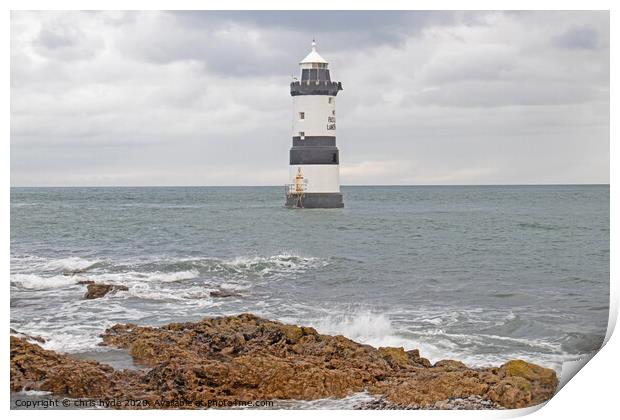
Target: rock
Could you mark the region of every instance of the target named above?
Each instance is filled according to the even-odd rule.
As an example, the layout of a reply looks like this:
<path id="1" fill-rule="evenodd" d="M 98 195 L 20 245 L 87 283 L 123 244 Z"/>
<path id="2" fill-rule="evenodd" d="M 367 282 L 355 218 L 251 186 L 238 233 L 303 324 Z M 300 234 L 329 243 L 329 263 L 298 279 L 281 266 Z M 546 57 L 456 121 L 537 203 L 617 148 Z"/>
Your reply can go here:
<path id="1" fill-rule="evenodd" d="M 410 350 L 406 351 L 407 354 L 409 358 L 410 358 L 413 360 L 419 359 L 420 357 L 420 353 L 418 349 L 412 349 L 414 350 Z"/>
<path id="2" fill-rule="evenodd" d="M 415 349 L 414 350 L 410 350 L 406 352 L 409 358 L 412 363 L 421 367 L 427 367 L 427 368 L 432 366 L 431 362 L 426 358 L 420 356 L 419 350 Z"/>
<path id="3" fill-rule="evenodd" d="M 497 372 L 497 376 L 499 380 L 491 389 L 489 393 L 491 400 L 501 405 L 513 408 L 519 408 L 539 404 L 547 400 L 548 396 L 552 396 L 558 384 L 558 379 L 554 370 L 546 368 L 526 362 L 522 360 L 514 360 L 506 363 L 499 368 Z"/>
<path id="4" fill-rule="evenodd" d="M 73 276 L 77 274 L 85 273 L 88 270 L 86 269 L 79 269 L 75 270 L 71 270 L 63 271 L 62 274 L 64 276 Z"/>
<path id="5" fill-rule="evenodd" d="M 24 390 L 37 390 L 48 391 L 56 395 L 77 398 L 87 398 L 121 396 L 125 389 L 131 389 L 136 386 L 139 375 L 132 375 L 131 371 L 116 372 L 111 367 L 91 361 L 78 361 L 57 353 L 43 349 L 39 346 L 29 342 L 22 338 L 12 336 L 10 343 L 10 385 L 12 393 Z"/>
<path id="6" fill-rule="evenodd" d="M 391 365 L 395 367 L 400 366 L 407 366 L 410 364 L 410 360 L 409 356 L 405 351 L 403 347 L 396 348 L 394 347 L 379 347 L 378 351 Z"/>
<path id="7" fill-rule="evenodd" d="M 84 296 L 84 299 L 93 299 L 100 298 L 111 292 L 121 291 L 125 291 L 129 290 L 127 286 L 120 285 L 116 285 L 97 283 L 87 284 L 87 291 Z"/>
<path id="8" fill-rule="evenodd" d="M 221 290 L 211 291 L 209 296 L 214 297 L 220 298 L 233 297 L 238 297 L 242 296 L 238 293 L 229 290 L 219 289 Z"/>
<path id="9" fill-rule="evenodd" d="M 380 398 L 374 399 L 373 400 L 360 403 L 353 407 L 353 409 L 364 410 L 389 410 L 418 409 L 421 407 L 414 405 L 404 407 L 390 402 L 381 396 Z"/>
<path id="10" fill-rule="evenodd" d="M 471 410 L 494 409 L 501 409 L 502 407 L 487 399 L 482 398 L 478 396 L 473 395 L 466 398 L 452 398 L 436 402 L 433 406 L 423 407 L 426 409 L 457 410 Z"/>
<path id="11" fill-rule="evenodd" d="M 94 284 L 96 283 L 92 280 L 81 280 L 77 281 L 77 284 L 84 285 L 89 285 Z"/>
<path id="12" fill-rule="evenodd" d="M 491 400 L 503 406 L 518 408 L 529 406 L 532 401 L 531 384 L 525 379 L 517 377 L 510 377 L 503 379 L 497 384 L 492 387 L 488 393 Z"/>
<path id="13" fill-rule="evenodd" d="M 429 360 L 429 359 L 422 357 L 419 358 L 419 359 L 414 362 L 426 368 L 432 367 L 432 363 Z"/>
<path id="14" fill-rule="evenodd" d="M 29 334 L 22 333 L 10 327 L 10 331 L 11 335 L 15 335 L 15 336 L 23 338 L 29 341 L 33 341 L 44 344 L 47 341 L 43 338 L 39 336 L 27 335 Z"/>
<path id="15" fill-rule="evenodd" d="M 402 348 L 385 347 L 377 349 L 342 337 L 319 334 L 315 329 L 266 320 L 250 314 L 236 316 L 209 318 L 193 323 L 174 323 L 158 327 L 143 327 L 132 324 L 118 324 L 106 330 L 102 336 L 104 345 L 127 349 L 136 361 L 146 366 L 144 371 L 116 371 L 110 367 L 93 362 L 78 360 L 43 349 L 22 339 L 11 337 L 11 390 L 37 389 L 50 391 L 57 395 L 93 398 L 126 398 L 137 396 L 151 402 L 191 401 L 198 406 L 212 400 L 249 400 L 341 398 L 365 390 L 379 399 L 360 404 L 359 408 L 400 409 L 433 408 L 440 409 L 518 407 L 534 404 L 552 397 L 557 381 L 554 371 L 519 361 L 509 362 L 496 369 L 471 369 L 457 361 L 441 361 L 432 366 L 415 351 L 406 351 Z"/>
<path id="16" fill-rule="evenodd" d="M 463 363 L 459 361 L 453 360 L 440 360 L 433 365 L 433 367 L 437 367 L 442 368 L 448 371 L 456 371 L 466 369 L 468 369 L 466 365 Z"/>
<path id="17" fill-rule="evenodd" d="M 437 402 L 453 398 L 466 398 L 473 395 L 486 396 L 489 386 L 480 380 L 476 371 L 452 371 L 434 367 L 419 370 L 413 375 L 402 377 L 394 377 L 373 386 L 369 391 L 383 394 L 390 402 L 403 406 L 409 406 L 413 404 L 421 406 L 431 406 Z"/>

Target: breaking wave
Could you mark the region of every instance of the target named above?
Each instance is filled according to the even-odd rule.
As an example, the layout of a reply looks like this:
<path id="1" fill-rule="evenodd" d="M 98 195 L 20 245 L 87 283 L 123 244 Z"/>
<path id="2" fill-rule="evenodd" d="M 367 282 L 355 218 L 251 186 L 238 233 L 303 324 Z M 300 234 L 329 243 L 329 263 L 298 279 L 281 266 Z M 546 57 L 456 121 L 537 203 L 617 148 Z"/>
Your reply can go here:
<path id="1" fill-rule="evenodd" d="M 306 257 L 284 253 L 266 257 L 256 256 L 252 257 L 242 256 L 235 257 L 231 259 L 179 259 L 171 263 L 167 261 L 142 264 L 133 267 L 139 270 L 142 268 L 147 270 L 155 268 L 164 271 L 179 269 L 193 269 L 198 271 L 203 274 L 219 274 L 235 276 L 251 275 L 259 277 L 272 277 L 280 275 L 299 273 L 317 267 L 323 266 L 327 263 L 319 258 L 311 257 Z"/>
<path id="2" fill-rule="evenodd" d="M 302 273 L 308 270 L 326 265 L 328 261 L 317 258 L 284 253 L 266 257 L 237 257 L 230 259 L 201 258 L 197 259 L 171 259 L 163 257 L 145 261 L 141 260 L 112 262 L 75 257 L 52 259 L 31 256 L 11 257 L 11 284 L 27 289 L 39 289 L 60 288 L 75 285 L 78 280 L 91 280 L 97 282 L 119 282 L 125 284 L 148 283 L 158 282 L 171 283 L 195 279 L 215 279 L 219 283 L 227 283 L 232 288 L 247 288 L 246 284 L 239 284 L 238 280 L 268 279 L 279 278 Z"/>
<path id="3" fill-rule="evenodd" d="M 321 320 L 317 320 L 311 324 L 321 333 L 333 335 L 342 335 L 354 341 L 370 345 L 376 347 L 402 347 L 406 350 L 420 349 L 421 355 L 435 361 L 440 360 L 445 353 L 435 346 L 428 343 L 423 343 L 402 331 L 399 331 L 387 315 L 366 310 L 343 314 L 331 315 Z"/>
<path id="4" fill-rule="evenodd" d="M 71 257 L 52 259 L 29 255 L 23 256 L 11 256 L 11 269 L 13 272 L 24 271 L 34 272 L 67 273 L 67 274 L 84 271 L 96 267 L 101 261 L 94 259 L 92 260 L 79 257 Z"/>
<path id="5" fill-rule="evenodd" d="M 438 316 L 429 316 L 425 318 L 423 313 L 412 314 L 408 324 L 419 322 L 421 327 L 415 331 L 408 327 L 402 326 L 397 320 L 401 314 L 388 314 L 370 310 L 357 308 L 347 311 L 339 311 L 321 318 L 302 323 L 316 328 L 319 333 L 334 335 L 340 334 L 355 341 L 377 347 L 402 347 L 406 350 L 418 349 L 422 357 L 426 357 L 433 363 L 443 359 L 456 359 L 474 367 L 482 367 L 492 365 L 499 365 L 511 359 L 523 359 L 553 368 L 560 372 L 563 361 L 578 358 L 579 354 L 563 351 L 559 343 L 540 339 L 517 338 L 474 332 L 463 334 L 447 331 L 443 328 L 431 328 L 438 324 L 446 328 L 452 321 L 453 314 L 442 318 Z M 499 353 L 477 352 L 472 349 L 485 349 L 491 346 L 504 350 Z M 510 312 L 505 317 L 505 321 L 509 322 L 515 319 L 514 313 Z M 478 322 L 475 318 L 476 311 L 470 311 L 470 316 L 475 316 L 469 321 Z M 461 318 L 464 314 L 458 314 Z"/>
<path id="6" fill-rule="evenodd" d="M 44 289 L 61 288 L 76 285 L 76 279 L 69 276 L 58 275 L 46 277 L 35 274 L 11 274 L 11 285 L 18 286 L 27 289 Z"/>

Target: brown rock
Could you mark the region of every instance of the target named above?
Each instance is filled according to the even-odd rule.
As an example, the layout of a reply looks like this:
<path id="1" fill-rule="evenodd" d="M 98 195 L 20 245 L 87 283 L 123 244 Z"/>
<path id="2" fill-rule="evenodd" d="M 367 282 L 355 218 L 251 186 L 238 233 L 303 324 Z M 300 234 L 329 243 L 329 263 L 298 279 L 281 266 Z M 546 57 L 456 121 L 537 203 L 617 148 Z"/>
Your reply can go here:
<path id="1" fill-rule="evenodd" d="M 503 406 L 515 408 L 525 407 L 531 405 L 532 400 L 531 385 L 527 380 L 519 377 L 510 377 L 499 380 L 501 381 L 492 387 L 489 392 L 489 396 L 491 400 Z"/>
<path id="2" fill-rule="evenodd" d="M 429 360 L 429 359 L 422 357 L 421 357 L 415 362 L 427 368 L 432 367 L 432 363 Z"/>
<path id="3" fill-rule="evenodd" d="M 416 365 L 420 367 L 431 367 L 432 365 L 430 361 L 427 358 L 421 357 L 418 349 L 413 349 L 415 350 L 410 350 L 406 352 L 412 364 Z"/>
<path id="4" fill-rule="evenodd" d="M 96 283 L 87 285 L 87 291 L 84 296 L 84 299 L 93 299 L 100 298 L 111 292 L 121 291 L 125 291 L 129 290 L 127 286 Z"/>
<path id="5" fill-rule="evenodd" d="M 122 395 L 123 386 L 120 382 L 131 382 L 131 373 L 127 373 L 127 377 L 122 380 L 122 375 L 116 375 L 119 379 L 117 384 L 114 371 L 111 367 L 92 361 L 78 361 L 57 353 L 43 349 L 39 346 L 17 337 L 11 337 L 10 373 L 11 379 L 11 391 L 15 392 L 23 390 L 39 390 L 48 391 L 54 394 L 72 397 L 99 397 L 109 395 Z"/>
<path id="6" fill-rule="evenodd" d="M 441 361 L 432 366 L 416 352 L 392 347 L 376 348 L 354 342 L 342 336 L 322 335 L 312 328 L 284 324 L 259 318 L 249 313 L 237 316 L 206 318 L 196 323 L 173 323 L 158 328 L 118 324 L 106 330 L 102 336 L 104 345 L 125 348 L 139 362 L 150 368 L 146 371 L 115 371 L 110 367 L 93 362 L 74 360 L 13 337 L 11 343 L 11 390 L 39 389 L 73 397 L 122 398 L 137 396 L 158 404 L 180 400 L 191 401 L 198 407 L 213 399 L 297 399 L 338 398 L 367 389 L 372 394 L 383 395 L 382 399 L 390 408 L 423 407 L 447 408 L 466 405 L 452 401 L 489 401 L 511 408 L 535 404 L 552 396 L 558 381 L 553 371 L 519 361 L 510 362 L 498 368 L 475 370 L 457 361 Z"/>
<path id="7" fill-rule="evenodd" d="M 459 361 L 453 360 L 440 360 L 433 365 L 433 367 L 437 367 L 442 368 L 448 371 L 455 371 L 467 369 L 469 368 L 463 363 Z"/>
<path id="8" fill-rule="evenodd" d="M 499 368 L 497 372 L 497 377 L 500 378 L 499 382 L 493 386 L 488 396 L 495 402 L 504 406 L 515 408 L 519 408 L 539 404 L 549 399 L 554 393 L 558 384 L 558 380 L 554 370 L 546 368 L 526 362 L 522 360 L 514 360 L 506 363 Z"/>
<path id="9" fill-rule="evenodd" d="M 480 378 L 481 380 L 490 385 L 497 384 L 500 380 L 499 376 L 493 373 L 494 372 L 485 371 L 480 373 Z"/>
<path id="10" fill-rule="evenodd" d="M 410 365 L 410 361 L 409 356 L 405 351 L 403 347 L 396 348 L 394 347 L 380 347 L 378 350 L 379 354 L 383 356 L 390 364 L 391 366 L 396 367 L 400 366 L 405 367 Z"/>
<path id="11" fill-rule="evenodd" d="M 451 398 L 465 398 L 473 395 L 484 396 L 488 390 L 488 385 L 480 381 L 476 374 L 470 375 L 463 375 L 458 372 L 439 371 L 432 368 L 417 372 L 409 378 L 388 380 L 385 384 L 378 384 L 377 390 L 384 394 L 387 400 L 402 406 L 418 405 L 422 406 L 431 405 L 438 401 L 442 401 Z"/>
<path id="12" fill-rule="evenodd" d="M 77 284 L 84 285 L 89 285 L 94 284 L 96 283 L 92 280 L 81 280 L 77 281 Z"/>
<path id="13" fill-rule="evenodd" d="M 211 291 L 209 296 L 214 297 L 220 298 L 233 297 L 238 297 L 242 296 L 238 293 L 229 290 L 219 289 L 221 290 Z"/>
<path id="14" fill-rule="evenodd" d="M 29 341 L 34 341 L 42 344 L 46 342 L 46 340 L 40 336 L 35 336 L 22 333 L 10 327 L 10 331 L 11 335 L 14 335 L 18 337 L 23 338 Z"/>

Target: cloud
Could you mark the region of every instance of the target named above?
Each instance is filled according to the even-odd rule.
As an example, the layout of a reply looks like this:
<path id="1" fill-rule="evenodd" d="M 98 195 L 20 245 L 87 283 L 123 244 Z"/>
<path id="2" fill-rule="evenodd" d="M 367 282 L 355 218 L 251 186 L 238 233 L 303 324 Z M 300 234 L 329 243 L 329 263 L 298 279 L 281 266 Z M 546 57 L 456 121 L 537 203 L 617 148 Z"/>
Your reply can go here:
<path id="1" fill-rule="evenodd" d="M 70 60 L 82 60 L 91 59 L 101 52 L 104 47 L 104 43 L 101 37 L 92 31 L 85 32 L 76 24 L 74 16 L 68 16 L 64 15 L 43 23 L 39 33 L 33 43 L 33 47 L 40 55 L 49 59 Z"/>
<path id="2" fill-rule="evenodd" d="M 345 90 L 338 95 L 338 143 L 341 150 L 342 182 L 360 184 L 441 183 L 609 182 L 609 20 L 607 12 L 148 12 L 12 12 L 11 17 L 11 181 L 13 185 L 279 185 L 286 182 L 292 111 L 288 85 L 300 59 L 307 54 L 312 37 L 319 39 L 319 52 L 329 60 L 333 78 L 342 81 Z"/>
<path id="3" fill-rule="evenodd" d="M 592 50 L 598 48 L 598 32 L 594 28 L 587 26 L 582 26 L 580 27 L 572 27 L 560 35 L 554 38 L 553 41 L 556 46 L 569 49 L 587 49 Z"/>
<path id="4" fill-rule="evenodd" d="M 375 12 L 315 11 L 258 11 L 252 12 L 178 11 L 143 15 L 132 30 L 119 40 L 118 49 L 128 56 L 157 63 L 191 60 L 201 62 L 208 71 L 228 76 L 265 75 L 282 74 L 283 69 L 296 70 L 294 57 L 302 57 L 306 54 L 310 40 L 316 38 L 327 54 L 349 49 L 352 45 L 365 48 L 381 45 L 397 45 L 413 35 L 419 35 L 425 28 L 437 25 L 445 25 L 453 21 L 453 14 L 443 12 L 412 12 L 380 11 Z M 329 41 L 321 44 L 322 39 Z"/>

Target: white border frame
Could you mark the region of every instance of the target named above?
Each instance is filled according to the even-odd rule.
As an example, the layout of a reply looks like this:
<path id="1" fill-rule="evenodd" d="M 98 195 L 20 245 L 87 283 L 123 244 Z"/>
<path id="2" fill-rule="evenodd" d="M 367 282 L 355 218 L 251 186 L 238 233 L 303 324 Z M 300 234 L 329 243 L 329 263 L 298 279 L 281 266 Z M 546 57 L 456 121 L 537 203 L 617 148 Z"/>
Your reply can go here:
<path id="1" fill-rule="evenodd" d="M 577 379 L 571 381 L 539 411 L 540 406 L 521 410 L 457 412 L 453 411 L 390 411 L 389 416 L 399 418 L 495 418 L 514 417 L 536 412 L 531 418 L 563 418 L 606 417 L 616 414 L 617 384 L 620 348 L 617 336 L 612 335 L 616 323 L 618 311 L 618 264 L 610 257 L 611 271 L 609 324 L 604 347 L 578 375 Z M 311 4 L 314 10 L 350 9 L 352 4 L 363 10 L 407 9 L 421 10 L 610 10 L 611 66 L 611 116 L 617 115 L 614 75 L 618 74 L 617 56 L 618 6 L 614 9 L 616 2 L 601 0 L 556 2 L 548 0 L 498 1 L 481 0 L 462 2 L 455 0 L 419 0 L 414 3 L 402 0 L 384 0 L 380 2 L 349 2 L 334 0 L 315 0 L 310 3 L 303 3 L 280 0 L 267 0 L 260 3 L 264 10 L 305 10 Z M 229 0 L 225 2 L 211 3 L 195 0 L 150 0 L 92 0 L 87 3 L 74 0 L 59 0 L 51 4 L 42 0 L 20 1 L 9 0 L 3 15 L 4 26 L 2 47 L 3 57 L 10 57 L 10 10 L 158 10 L 162 9 L 191 10 L 205 9 L 220 10 L 255 10 L 258 4 L 249 0 Z M 1 191 L 3 220 L 2 264 L 7 275 L 10 267 L 10 140 L 10 65 L 5 64 L 2 68 L 3 81 L 4 115 L 2 126 L 4 136 L 3 151 L 0 155 L 5 188 Z M 105 411 L 88 411 L 88 416 L 102 418 L 111 416 L 164 417 L 172 416 L 232 418 L 250 416 L 261 418 L 289 418 L 291 414 L 305 418 L 315 417 L 318 413 L 313 410 L 296 412 L 267 410 L 237 411 L 212 410 L 208 412 L 177 410 L 173 412 L 161 411 Z M 611 204 L 610 215 L 616 214 L 619 207 L 615 186 L 618 180 L 618 172 L 614 169 L 618 161 L 618 148 L 611 139 L 616 138 L 617 118 L 612 118 L 610 130 L 610 180 Z M 69 417 L 84 417 L 85 411 L 10 411 L 10 416 L 18 418 L 31 418 L 39 414 L 52 418 Z M 9 378 L 8 365 L 9 335 L 5 333 L 1 338 L 3 343 L 4 397 L 1 403 L 9 412 Z M 387 414 L 387 411 L 337 411 L 334 415 L 351 418 L 366 418 Z M 611 243 L 610 256 L 616 255 L 618 232 L 616 224 L 611 223 Z M 10 316 L 10 294 L 4 293 L 5 323 L 6 327 Z M 4 288 L 9 286 L 6 276 Z"/>

